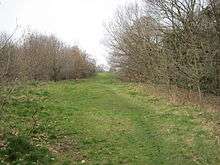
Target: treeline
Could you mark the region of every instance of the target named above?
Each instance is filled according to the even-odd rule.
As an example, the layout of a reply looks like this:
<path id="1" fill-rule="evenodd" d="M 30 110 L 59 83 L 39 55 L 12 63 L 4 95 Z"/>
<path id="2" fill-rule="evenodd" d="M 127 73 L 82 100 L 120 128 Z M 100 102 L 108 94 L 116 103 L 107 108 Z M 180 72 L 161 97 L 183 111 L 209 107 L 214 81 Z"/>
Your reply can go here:
<path id="1" fill-rule="evenodd" d="M 112 69 L 118 72 L 121 78 L 128 81 L 146 82 L 148 81 L 153 83 L 166 85 L 168 89 L 174 86 L 200 92 L 200 97 L 202 97 L 202 93 L 212 93 L 220 96 L 220 9 L 220 5 L 217 1 L 199 0 L 143 0 L 142 2 L 122 8 L 117 11 L 114 19 L 107 27 L 108 36 L 107 43 L 111 53 L 110 61 Z"/>
<path id="2" fill-rule="evenodd" d="M 87 53 L 81 50 L 76 46 L 74 47 L 68 46 L 54 36 L 53 35 L 49 36 L 36 33 L 29 33 L 24 35 L 19 41 L 15 42 L 13 41 L 13 37 L 8 35 L 4 33 L 0 33 L 0 82 L 12 82 L 16 80 L 26 81 L 27 80 L 32 80 L 55 81 L 69 79 L 74 79 L 83 78 L 92 75 L 96 71 L 95 61 L 91 59 Z"/>

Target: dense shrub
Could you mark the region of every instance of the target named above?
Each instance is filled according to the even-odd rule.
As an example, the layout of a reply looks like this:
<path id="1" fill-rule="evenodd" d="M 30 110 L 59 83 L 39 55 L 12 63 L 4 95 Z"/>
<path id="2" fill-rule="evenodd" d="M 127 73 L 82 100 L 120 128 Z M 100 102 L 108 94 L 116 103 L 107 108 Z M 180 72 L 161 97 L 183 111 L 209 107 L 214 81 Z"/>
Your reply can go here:
<path id="1" fill-rule="evenodd" d="M 213 1 L 187 0 L 143 0 L 143 3 L 128 6 L 124 8 L 120 8 L 117 12 L 114 20 L 107 27 L 108 36 L 107 41 L 107 45 L 110 49 L 110 59 L 111 67 L 119 73 L 121 78 L 125 80 L 143 82 L 149 81 L 157 84 L 166 84 L 168 88 L 175 86 L 200 92 L 200 98 L 203 93 L 213 93 L 219 96 L 220 92 L 220 53 L 219 49 L 220 41 L 220 16 L 218 4 Z"/>
<path id="2" fill-rule="evenodd" d="M 11 41 L 10 36 L 4 34 L 0 35 L 0 44 L 1 48 L 0 55 L 0 82 L 7 81 L 14 81 L 15 79 L 22 80 L 42 80 L 47 81 L 51 80 L 55 81 L 63 79 L 72 79 L 81 78 L 89 76 L 95 72 L 95 61 L 89 58 L 88 54 L 77 47 L 73 47 L 67 46 L 56 38 L 55 36 L 48 36 L 36 33 L 31 33 L 26 35 L 16 44 Z"/>

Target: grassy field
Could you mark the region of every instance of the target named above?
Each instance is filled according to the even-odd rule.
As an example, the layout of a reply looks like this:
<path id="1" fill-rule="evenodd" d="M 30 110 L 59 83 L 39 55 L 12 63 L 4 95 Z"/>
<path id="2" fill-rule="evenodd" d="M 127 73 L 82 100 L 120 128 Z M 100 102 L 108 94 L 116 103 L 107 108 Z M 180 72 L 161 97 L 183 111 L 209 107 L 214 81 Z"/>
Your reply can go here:
<path id="1" fill-rule="evenodd" d="M 103 73 L 86 80 L 56 82 L 46 83 L 32 84 L 25 88 L 18 90 L 10 103 L 7 107 L 8 115 L 6 116 L 7 122 L 1 123 L 1 127 L 7 128 L 11 128 L 15 134 L 27 135 L 33 125 L 36 125 L 32 139 L 32 143 L 35 147 L 35 157 L 47 155 L 46 161 L 37 164 L 104 164 L 115 165 L 119 164 L 150 165 L 220 165 L 220 143 L 219 138 L 216 134 L 216 114 L 202 110 L 198 108 L 190 106 L 180 106 L 169 104 L 166 100 L 154 97 L 144 92 L 133 84 L 120 82 L 112 75 L 107 73 Z M 32 115 L 34 110 L 38 111 L 37 116 L 37 123 L 33 122 Z M 13 142 L 16 144 L 25 144 L 25 140 L 20 139 L 21 143 Z M 5 154 L 1 154 L 1 160 L 4 159 Z M 41 148 L 41 150 L 36 149 L 36 146 Z"/>

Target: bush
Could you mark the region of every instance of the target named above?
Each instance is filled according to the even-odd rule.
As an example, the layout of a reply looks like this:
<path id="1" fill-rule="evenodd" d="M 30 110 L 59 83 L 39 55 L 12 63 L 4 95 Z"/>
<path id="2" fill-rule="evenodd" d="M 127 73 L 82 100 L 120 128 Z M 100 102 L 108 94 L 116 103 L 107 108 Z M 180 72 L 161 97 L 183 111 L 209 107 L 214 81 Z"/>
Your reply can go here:
<path id="1" fill-rule="evenodd" d="M 49 152 L 46 148 L 38 147 L 37 147 L 30 143 L 30 141 L 28 137 L 22 136 L 11 136 L 6 139 L 5 146 L 0 151 L 0 158 L 1 164 L 12 164 L 16 165 L 17 164 L 28 165 L 35 164 L 44 165 L 51 164 L 54 160 L 54 158 Z"/>

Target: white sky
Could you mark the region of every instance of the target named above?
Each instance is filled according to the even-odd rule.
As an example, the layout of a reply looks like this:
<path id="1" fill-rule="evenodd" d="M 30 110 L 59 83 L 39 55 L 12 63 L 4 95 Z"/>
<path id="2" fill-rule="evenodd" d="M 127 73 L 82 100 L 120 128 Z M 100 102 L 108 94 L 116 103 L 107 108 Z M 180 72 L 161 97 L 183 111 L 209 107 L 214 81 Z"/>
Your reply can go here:
<path id="1" fill-rule="evenodd" d="M 107 64 L 105 57 L 107 53 L 104 46 L 100 43 L 104 36 L 104 30 L 103 23 L 112 18 L 115 10 L 119 5 L 123 5 L 127 2 L 135 1 L 133 0 L 0 0 L 1 3 L 0 8 L 0 31 L 5 31 L 11 33 L 15 28 L 17 23 L 21 29 L 30 29 L 35 31 L 42 32 L 48 34 L 54 34 L 63 41 L 72 45 L 78 45 L 85 50 L 90 54 L 94 55 L 97 60 L 98 64 Z"/>

